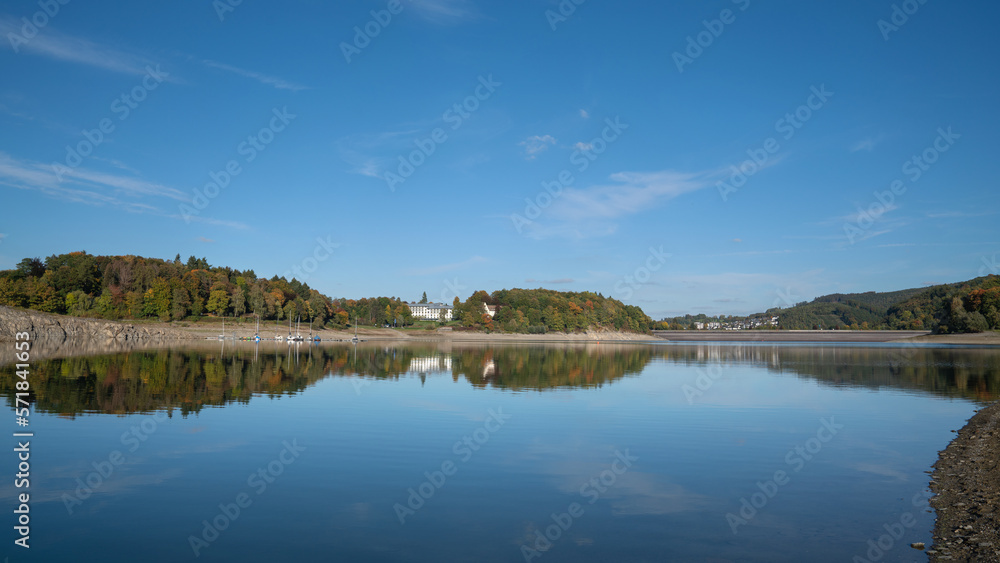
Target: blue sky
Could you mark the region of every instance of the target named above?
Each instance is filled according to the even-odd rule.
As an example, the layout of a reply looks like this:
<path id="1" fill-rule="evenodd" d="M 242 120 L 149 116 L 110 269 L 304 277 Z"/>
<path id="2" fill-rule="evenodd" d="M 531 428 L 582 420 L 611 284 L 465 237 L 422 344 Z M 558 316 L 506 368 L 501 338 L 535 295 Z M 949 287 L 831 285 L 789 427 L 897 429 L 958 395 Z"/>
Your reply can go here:
<path id="1" fill-rule="evenodd" d="M 250 2 L 41 3 L 16 0 L 0 9 L 0 199 L 0 268 L 12 268 L 21 258 L 76 251 L 172 258 L 177 252 L 269 276 L 301 271 L 305 282 L 332 296 L 466 297 L 477 289 L 528 287 L 596 291 L 642 307 L 653 318 L 690 312 L 748 313 L 833 292 L 885 291 L 996 274 L 1000 244 L 996 171 L 999 39 L 993 29 L 1000 7 L 988 1 L 872 1 L 814 2 L 730 0 L 672 2 L 407 0 Z"/>

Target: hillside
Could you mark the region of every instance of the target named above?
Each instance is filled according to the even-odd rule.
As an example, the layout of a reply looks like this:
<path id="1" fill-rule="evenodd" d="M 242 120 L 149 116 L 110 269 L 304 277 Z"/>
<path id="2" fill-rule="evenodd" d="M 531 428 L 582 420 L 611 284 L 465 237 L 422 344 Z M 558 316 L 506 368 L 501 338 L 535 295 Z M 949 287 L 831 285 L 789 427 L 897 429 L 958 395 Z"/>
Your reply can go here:
<path id="1" fill-rule="evenodd" d="M 192 256 L 184 263 L 178 255 L 173 261 L 137 256 L 95 256 L 81 251 L 45 258 L 24 258 L 15 269 L 0 271 L 0 305 L 74 316 L 111 320 L 134 319 L 157 319 L 163 322 L 206 317 L 242 317 L 257 314 L 262 321 L 284 321 L 300 319 L 303 324 L 312 323 L 316 326 L 345 326 L 356 318 L 361 322 L 378 326 L 396 319 L 402 324 L 408 324 L 411 316 L 408 307 L 398 298 L 379 297 L 356 300 L 333 299 L 297 280 L 275 276 L 270 279 L 258 278 L 253 270 L 241 271 L 233 268 L 209 265 L 206 259 Z"/>
<path id="2" fill-rule="evenodd" d="M 591 292 L 561 292 L 545 289 L 504 289 L 488 294 L 484 291 L 477 291 L 462 304 L 456 297 L 454 315 L 464 326 L 478 328 L 490 331 L 499 330 L 518 333 L 541 334 L 549 332 L 569 332 L 591 330 L 611 330 L 640 333 L 647 333 L 654 322 L 639 307 L 626 305 L 615 299 Z M 491 318 L 483 308 L 483 304 L 495 307 L 495 315 Z"/>
<path id="3" fill-rule="evenodd" d="M 15 269 L 0 271 L 0 306 L 105 320 L 152 319 L 163 321 L 197 320 L 206 317 L 260 317 L 262 325 L 301 320 L 303 331 L 307 326 L 341 328 L 354 324 L 381 327 L 385 325 L 406 326 L 414 321 L 408 305 L 397 297 L 378 297 L 357 299 L 331 298 L 297 280 L 282 277 L 258 278 L 254 271 L 209 265 L 206 259 L 192 256 L 184 263 L 178 254 L 173 261 L 137 256 L 95 256 L 81 251 L 45 258 L 24 258 Z M 467 329 L 536 334 L 552 332 L 612 331 L 647 333 L 653 321 L 639 308 L 596 293 L 511 289 L 488 293 L 480 290 L 461 303 L 456 296 L 454 318 Z M 493 307 L 494 316 L 488 315 L 483 304 Z"/>
<path id="4" fill-rule="evenodd" d="M 768 311 L 779 314 L 779 328 L 792 330 L 815 329 L 885 329 L 932 330 L 937 333 L 957 333 L 978 332 L 1000 328 L 1000 277 L 992 275 L 960 283 L 882 293 L 835 294 L 819 297 L 808 303 L 801 303 L 791 308 Z"/>

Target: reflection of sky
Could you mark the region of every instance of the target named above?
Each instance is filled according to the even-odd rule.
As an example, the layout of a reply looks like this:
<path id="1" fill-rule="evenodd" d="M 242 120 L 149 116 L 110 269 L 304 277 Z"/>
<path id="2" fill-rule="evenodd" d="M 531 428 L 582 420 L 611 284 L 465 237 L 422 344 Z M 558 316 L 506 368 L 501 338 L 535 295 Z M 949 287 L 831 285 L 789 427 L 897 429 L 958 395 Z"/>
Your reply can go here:
<path id="1" fill-rule="evenodd" d="M 974 408 L 969 402 L 904 391 L 833 387 L 741 362 L 723 367 L 719 378 L 689 405 L 682 386 L 695 384 L 700 366 L 655 360 L 638 377 L 623 378 L 601 388 L 516 392 L 474 388 L 445 376 L 375 380 L 360 388 L 356 378 L 326 378 L 300 394 L 276 398 L 256 397 L 247 405 L 235 403 L 163 422 L 134 453 L 121 443 L 120 435 L 149 416 L 82 416 L 74 420 L 34 415 L 33 490 L 39 533 L 51 538 L 37 552 L 50 560 L 99 558 L 106 561 L 173 561 L 191 558 L 186 538 L 241 492 L 250 492 L 253 503 L 200 559 L 259 561 L 272 559 L 327 560 L 333 554 L 343 560 L 519 560 L 519 545 L 574 501 L 583 504 L 585 513 L 543 561 L 741 559 L 767 561 L 848 560 L 887 523 L 912 507 L 908 500 L 927 485 L 926 471 Z M 734 538 L 724 517 L 778 470 L 788 471 L 791 481 Z M 116 448 L 127 459 L 71 517 L 60 498 Z M 392 509 L 448 459 L 459 469 L 402 527 Z M 276 459 L 286 439 L 307 448 L 259 497 L 247 484 L 248 475 Z M 610 468 L 618 450 L 640 457 L 593 505 L 580 494 L 581 486 Z M 830 416 L 845 427 L 796 473 L 785 457 L 795 446 L 805 444 Z M 467 462 L 452 447 L 485 425 L 490 409 L 512 415 Z M 919 525 L 904 541 L 929 541 L 933 515 L 915 510 Z M 909 547 L 891 552 L 883 561 L 905 560 Z M 120 547 L 108 552 L 108 538 L 121 538 Z M 0 493 L 8 504 L 14 492 L 8 484 Z"/>

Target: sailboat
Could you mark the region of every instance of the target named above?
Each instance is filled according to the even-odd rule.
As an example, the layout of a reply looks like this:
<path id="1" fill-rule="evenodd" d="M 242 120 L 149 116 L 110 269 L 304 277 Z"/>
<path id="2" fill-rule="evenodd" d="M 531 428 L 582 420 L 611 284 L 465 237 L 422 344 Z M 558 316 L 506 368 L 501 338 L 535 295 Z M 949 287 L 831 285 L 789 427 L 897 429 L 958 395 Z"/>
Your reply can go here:
<path id="1" fill-rule="evenodd" d="M 288 340 L 291 342 L 301 342 L 305 339 L 300 335 L 299 329 L 300 317 L 297 317 L 296 324 L 296 332 L 295 336 L 291 336 L 291 320 L 289 316 L 289 335 Z"/>
<path id="2" fill-rule="evenodd" d="M 355 332 L 354 336 L 351 341 L 351 342 L 355 343 L 355 344 L 359 342 L 359 340 L 357 334 L 357 318 L 356 316 L 355 323 Z"/>
<path id="3" fill-rule="evenodd" d="M 222 332 L 218 337 L 219 340 L 225 340 L 225 317 L 223 317 L 223 321 Z"/>
<path id="4" fill-rule="evenodd" d="M 260 319 L 259 315 L 257 315 L 255 332 L 254 339 L 255 342 L 260 342 L 261 338 L 259 334 Z"/>

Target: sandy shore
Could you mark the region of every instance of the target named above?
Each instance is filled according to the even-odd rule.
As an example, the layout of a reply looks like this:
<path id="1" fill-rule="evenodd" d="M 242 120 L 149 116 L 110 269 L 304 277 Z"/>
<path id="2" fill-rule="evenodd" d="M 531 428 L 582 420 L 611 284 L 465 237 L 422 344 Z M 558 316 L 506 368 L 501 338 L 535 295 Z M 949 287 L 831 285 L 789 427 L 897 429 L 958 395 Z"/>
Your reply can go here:
<path id="1" fill-rule="evenodd" d="M 822 330 L 747 330 L 737 331 L 715 330 L 676 330 L 674 331 L 653 331 L 654 335 L 661 339 L 676 342 L 832 342 L 889 342 L 929 336 L 928 331 L 880 331 L 876 330 L 856 331 Z"/>
<path id="2" fill-rule="evenodd" d="M 419 341 L 424 340 L 465 341 L 483 342 L 488 341 L 549 342 L 602 341 L 658 341 L 655 336 L 642 334 L 612 331 L 589 331 L 582 333 L 516 334 L 489 333 L 448 330 L 402 330 L 359 327 L 357 333 L 359 339 L 372 340 Z M 216 338 L 221 332 L 221 324 L 183 323 L 155 323 L 161 326 L 183 331 L 195 338 Z M 353 330 L 335 330 L 324 329 L 312 331 L 313 336 L 318 336 L 324 341 L 351 340 L 355 334 Z M 250 324 L 233 326 L 227 323 L 226 330 L 227 335 L 248 338 L 254 335 L 254 326 Z M 288 333 L 287 326 L 277 330 L 273 323 L 261 329 L 261 338 L 272 339 L 276 336 L 286 337 Z M 307 327 L 300 332 L 307 339 L 310 333 Z"/>
<path id="3" fill-rule="evenodd" d="M 1000 457 L 1000 403 L 995 403 L 974 415 L 948 447 L 941 452 L 932 476 L 931 489 L 937 494 L 930 502 L 937 511 L 937 521 L 934 534 L 934 545 L 927 551 L 931 561 L 957 561 L 1000 562 Z"/>

